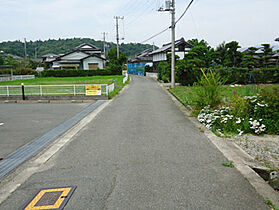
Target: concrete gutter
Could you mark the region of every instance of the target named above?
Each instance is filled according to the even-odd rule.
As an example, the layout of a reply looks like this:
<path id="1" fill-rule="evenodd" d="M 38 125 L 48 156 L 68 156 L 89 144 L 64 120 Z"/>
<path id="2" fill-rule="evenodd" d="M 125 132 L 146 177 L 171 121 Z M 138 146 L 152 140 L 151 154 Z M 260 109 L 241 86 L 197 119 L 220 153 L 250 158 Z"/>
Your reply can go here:
<path id="1" fill-rule="evenodd" d="M 209 130 L 199 122 L 196 118 L 190 117 L 190 113 L 188 109 L 171 93 L 165 88 L 165 86 L 160 83 L 158 83 L 166 93 L 174 102 L 184 114 L 196 127 L 204 129 L 204 133 L 208 138 L 225 157 L 229 160 L 233 161 L 236 168 L 250 183 L 261 196 L 266 200 L 270 200 L 275 205 L 279 206 L 279 193 L 277 192 L 260 177 L 252 168 L 255 167 L 263 167 L 259 163 L 255 162 L 253 158 L 232 141 L 229 141 L 224 138 L 217 137 L 214 133 Z"/>

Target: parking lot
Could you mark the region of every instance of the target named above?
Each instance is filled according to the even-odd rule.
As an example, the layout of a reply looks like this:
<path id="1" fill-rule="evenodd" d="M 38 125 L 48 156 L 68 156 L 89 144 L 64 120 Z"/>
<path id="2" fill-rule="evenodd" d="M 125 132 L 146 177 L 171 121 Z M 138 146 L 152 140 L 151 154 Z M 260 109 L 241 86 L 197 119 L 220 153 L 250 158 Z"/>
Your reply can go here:
<path id="1" fill-rule="evenodd" d="M 89 105 L 89 103 L 49 103 L 45 104 L 41 103 L 27 103 L 21 104 L 17 103 L 9 104 L 5 104 L 1 103 L 0 106 L 0 158 L 4 158 L 22 146 L 39 137 L 45 133 L 76 114 Z"/>

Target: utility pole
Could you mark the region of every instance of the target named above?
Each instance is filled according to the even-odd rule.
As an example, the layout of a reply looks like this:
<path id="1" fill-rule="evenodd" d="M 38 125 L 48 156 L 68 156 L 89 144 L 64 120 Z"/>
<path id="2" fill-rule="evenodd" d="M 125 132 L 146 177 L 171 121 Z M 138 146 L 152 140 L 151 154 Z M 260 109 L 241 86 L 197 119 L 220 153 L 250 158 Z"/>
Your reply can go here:
<path id="1" fill-rule="evenodd" d="M 171 67 L 171 88 L 174 88 L 175 86 L 175 0 L 172 0 L 171 17 L 172 15 L 171 19 L 172 19 L 171 24 L 172 34 L 171 32 L 172 36 L 172 50 Z"/>
<path id="2" fill-rule="evenodd" d="M 35 59 L 37 59 L 37 51 L 38 47 L 35 47 Z"/>
<path id="3" fill-rule="evenodd" d="M 25 56 L 25 60 L 27 57 L 27 49 L 26 42 L 26 38 L 24 38 L 24 48 Z"/>
<path id="4" fill-rule="evenodd" d="M 175 86 L 175 24 L 176 26 L 175 19 L 175 0 L 166 0 L 165 5 L 166 8 L 165 9 L 161 7 L 157 10 L 161 12 L 170 11 L 171 15 L 171 50 L 172 55 L 171 58 L 171 88 L 174 88 Z"/>
<path id="5" fill-rule="evenodd" d="M 116 19 L 116 34 L 117 48 L 117 59 L 119 59 L 119 24 L 118 20 L 121 19 L 122 19 L 123 21 L 124 17 L 116 16 L 113 18 Z"/>
<path id="6" fill-rule="evenodd" d="M 107 33 L 105 32 L 101 33 L 103 34 L 103 48 L 104 56 L 106 56 L 106 37 Z"/>

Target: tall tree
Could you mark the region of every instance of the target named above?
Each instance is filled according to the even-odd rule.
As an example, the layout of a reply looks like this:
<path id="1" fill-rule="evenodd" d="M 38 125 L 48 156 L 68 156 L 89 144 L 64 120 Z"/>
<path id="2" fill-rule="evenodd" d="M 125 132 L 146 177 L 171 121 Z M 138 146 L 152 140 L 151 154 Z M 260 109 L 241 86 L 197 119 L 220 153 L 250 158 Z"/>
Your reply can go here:
<path id="1" fill-rule="evenodd" d="M 225 42 L 222 43 L 218 46 L 217 47 L 213 56 L 214 57 L 214 61 L 218 64 L 224 66 L 224 62 L 226 58 L 226 54 L 227 50 Z"/>
<path id="2" fill-rule="evenodd" d="M 240 65 L 242 61 L 242 57 L 243 57 L 242 53 L 238 51 L 238 48 L 242 48 L 239 45 L 239 43 L 235 41 L 234 41 L 227 43 L 225 46 L 227 50 L 226 51 L 226 58 L 224 62 L 224 63 L 226 66 L 235 67 Z"/>
<path id="3" fill-rule="evenodd" d="M 0 53 L 0 65 L 3 65 L 4 63 L 2 55 Z"/>
<path id="4" fill-rule="evenodd" d="M 268 64 L 268 60 L 272 58 L 273 52 L 272 47 L 271 49 L 270 44 L 262 44 L 262 48 L 261 48 L 263 52 L 263 58 L 262 56 L 263 61 L 263 65 L 267 68 Z"/>
<path id="5" fill-rule="evenodd" d="M 109 61 L 109 63 L 113 64 L 122 65 L 126 63 L 127 61 L 127 56 L 123 53 L 120 51 L 119 54 L 119 58 L 117 58 L 117 50 L 118 49 L 114 48 L 110 50 L 109 51 L 107 57 Z"/>

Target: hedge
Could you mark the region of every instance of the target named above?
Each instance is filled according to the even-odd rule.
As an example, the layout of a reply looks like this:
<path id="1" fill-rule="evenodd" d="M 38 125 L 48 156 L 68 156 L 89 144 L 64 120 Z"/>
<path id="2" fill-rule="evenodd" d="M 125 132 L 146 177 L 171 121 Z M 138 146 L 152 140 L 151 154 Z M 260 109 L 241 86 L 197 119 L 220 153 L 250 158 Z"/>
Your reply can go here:
<path id="1" fill-rule="evenodd" d="M 117 75 L 120 73 L 116 72 L 117 73 L 110 71 L 112 70 L 46 70 L 42 72 L 40 76 L 45 77 L 72 77 L 89 76 L 100 76 L 113 75 Z"/>
<path id="2" fill-rule="evenodd" d="M 272 68 L 264 69 L 266 68 L 258 69 L 238 68 L 230 67 L 232 68 L 211 68 L 213 72 L 214 71 L 218 72 L 223 77 L 227 80 L 226 84 L 248 84 L 253 83 L 251 84 L 268 83 L 279 83 L 279 67 L 277 68 Z M 201 71 L 198 69 L 191 69 L 193 70 L 188 70 L 180 71 L 180 74 L 176 75 L 179 76 L 176 78 L 178 82 L 182 83 L 182 85 L 192 85 L 193 83 L 198 81 L 198 80 L 202 75 Z M 204 69 L 207 70 L 209 69 Z"/>
<path id="3" fill-rule="evenodd" d="M 70 77 L 89 76 L 98 76 L 117 75 L 122 75 L 122 66 L 120 65 L 114 64 L 110 64 L 106 66 L 105 69 L 89 70 L 85 70 L 77 69 L 79 70 L 73 69 L 55 70 L 46 70 L 42 72 L 41 72 L 40 76 L 43 77 Z"/>
<path id="4" fill-rule="evenodd" d="M 38 75 L 37 71 L 34 70 L 30 68 L 22 68 L 18 69 L 0 69 L 0 75 L 12 74 L 11 73 L 12 70 L 13 74 L 14 75 L 33 75 L 37 76 Z"/>
<path id="5" fill-rule="evenodd" d="M 227 78 L 227 84 L 238 83 L 236 84 L 240 84 L 257 83 L 255 84 L 262 83 L 279 83 L 279 67 L 277 68 L 272 68 L 264 69 L 266 68 L 258 69 L 251 69 L 253 70 L 246 68 L 223 68 L 215 69 L 215 71 L 219 72 L 222 76 Z"/>

